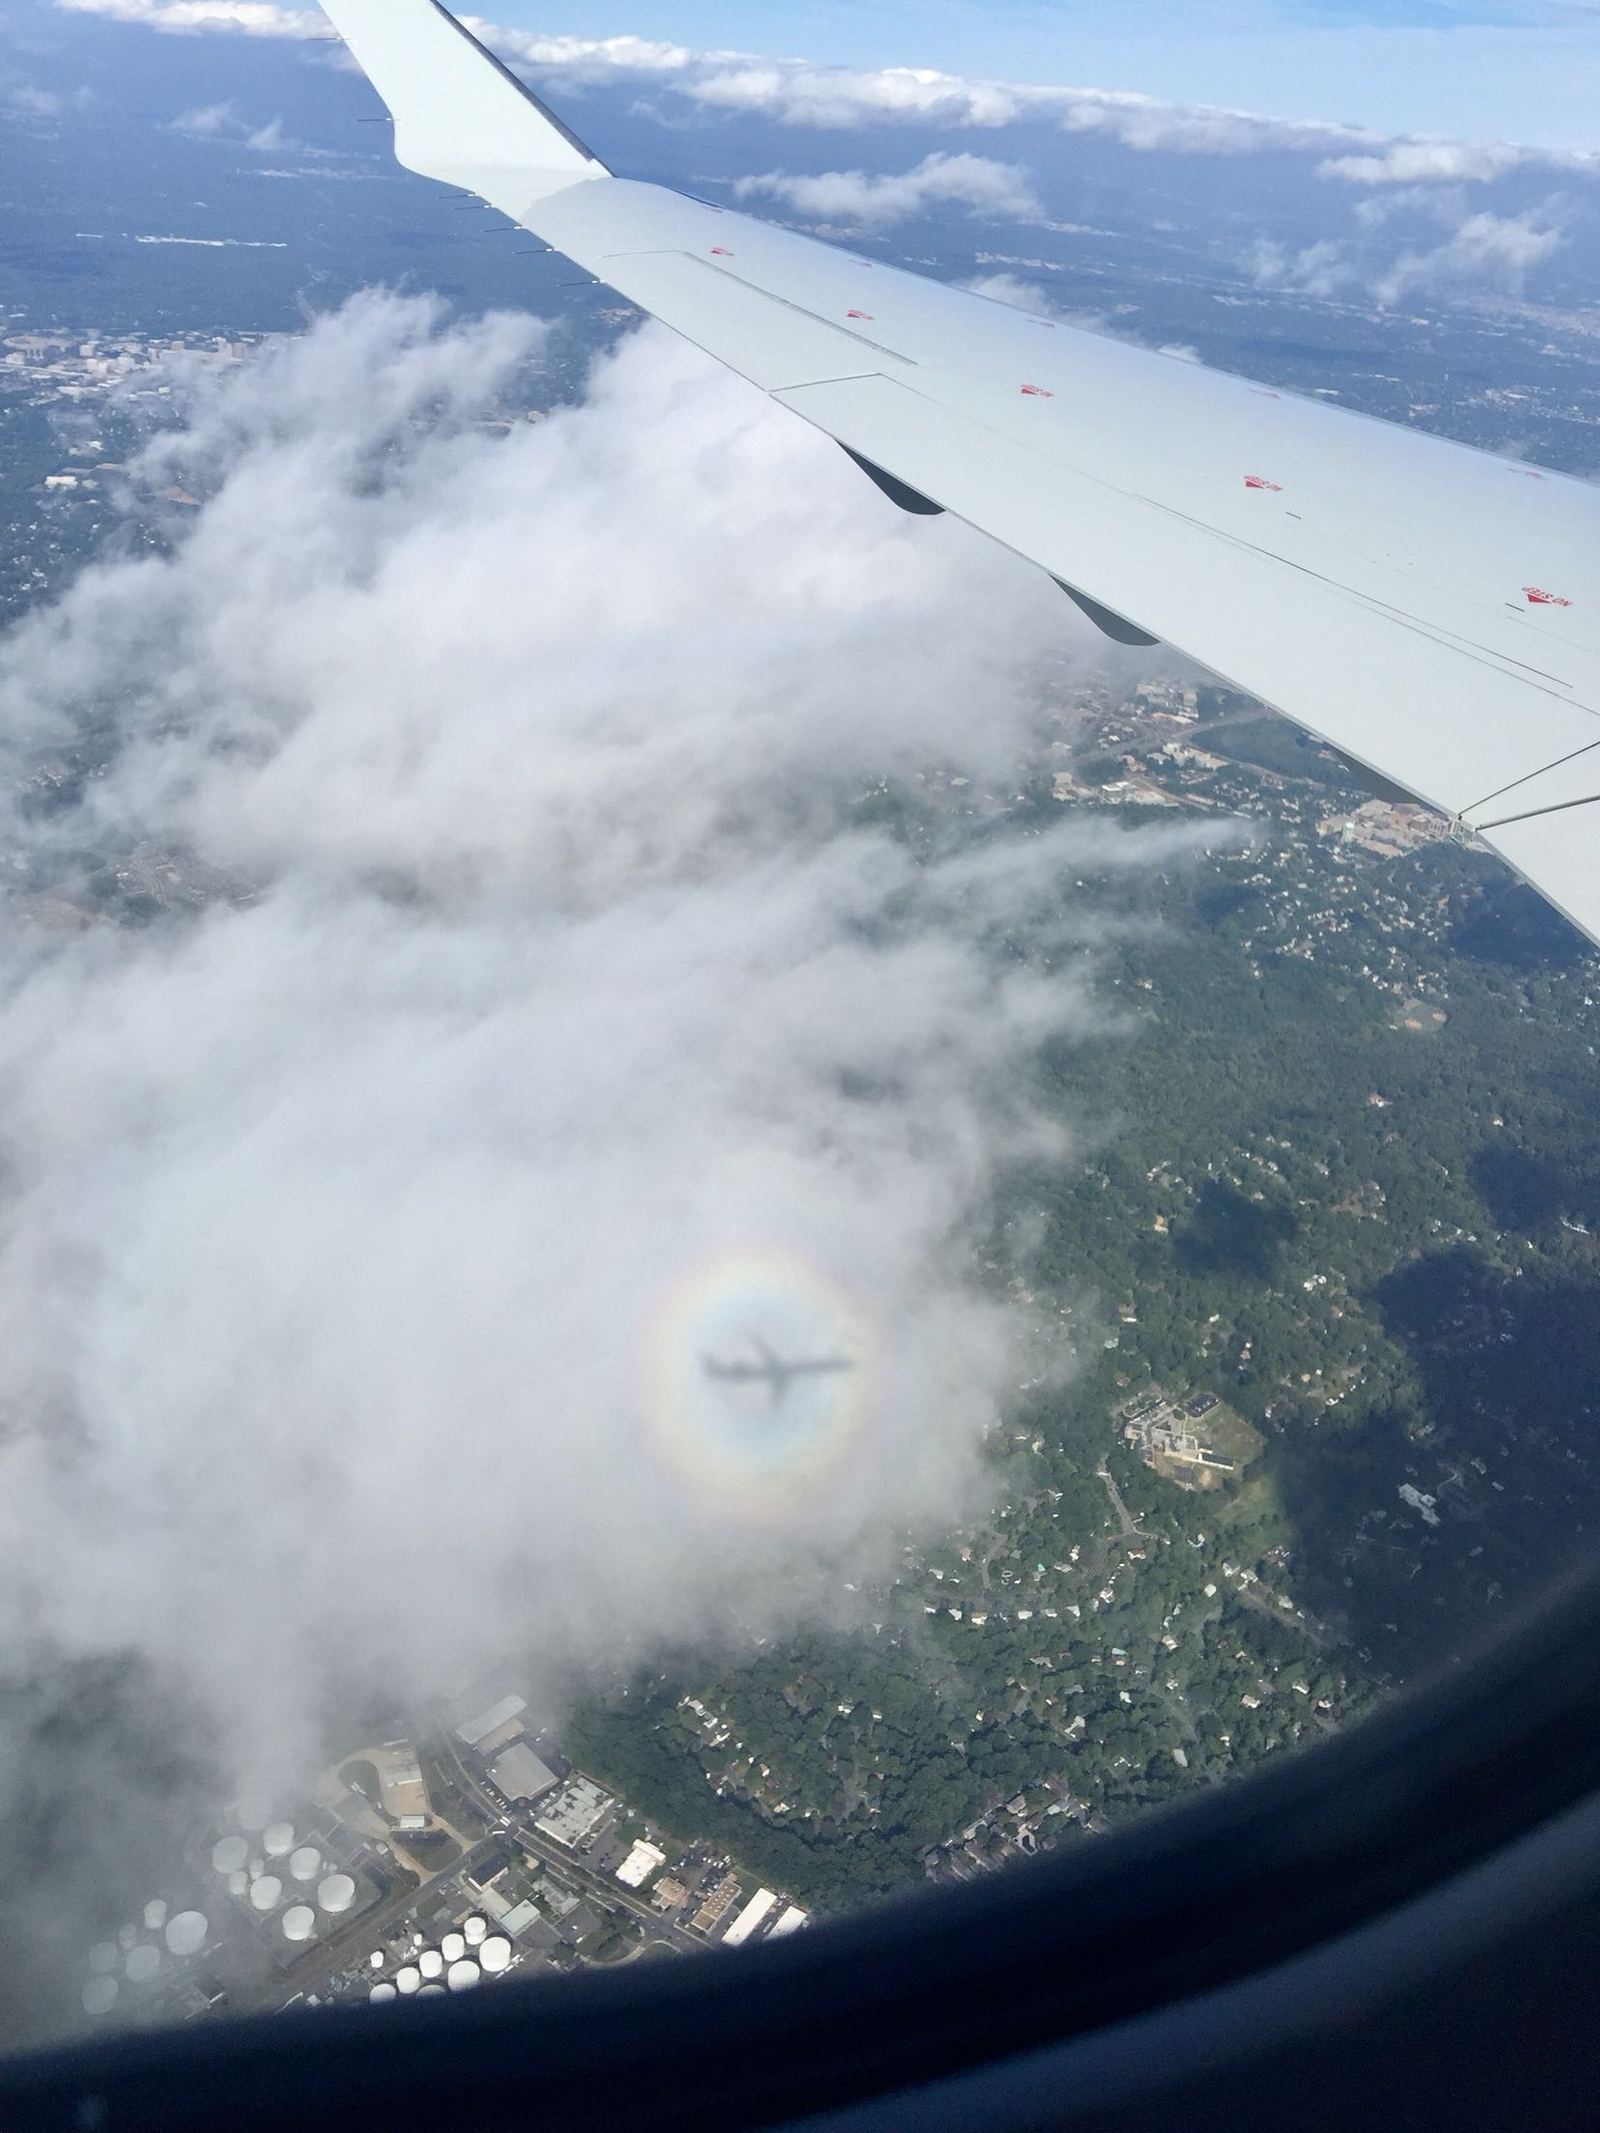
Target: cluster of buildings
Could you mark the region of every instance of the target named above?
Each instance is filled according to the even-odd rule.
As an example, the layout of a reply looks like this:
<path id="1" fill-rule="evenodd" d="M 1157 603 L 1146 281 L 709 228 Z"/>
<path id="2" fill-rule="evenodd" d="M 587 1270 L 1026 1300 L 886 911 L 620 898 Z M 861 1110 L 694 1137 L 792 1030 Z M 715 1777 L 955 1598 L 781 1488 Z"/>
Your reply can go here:
<path id="1" fill-rule="evenodd" d="M 807 1912 L 703 1844 L 685 1847 L 649 1827 L 591 1777 L 571 1769 L 555 1743 L 533 1730 L 525 1698 L 507 1692 L 431 1742 L 399 1738 L 363 1746 L 324 1774 L 310 1803 L 236 1806 L 216 1827 L 200 1832 L 163 1893 L 88 1953 L 79 1987 L 86 2016 L 119 2025 L 298 2006 L 387 2002 L 472 1989 L 507 1976 L 625 1960 L 651 1944 L 683 1951 L 783 1937 L 807 1923 Z"/>
<path id="2" fill-rule="evenodd" d="M 1198 1392 L 1182 1404 L 1169 1398 L 1159 1387 L 1148 1388 L 1118 1410 L 1124 1440 L 1138 1451 L 1145 1464 L 1160 1472 L 1163 1460 L 1180 1467 L 1228 1474 L 1236 1470 L 1236 1462 L 1201 1442 L 1193 1427 L 1220 1405 L 1215 1395 Z"/>
<path id="3" fill-rule="evenodd" d="M 1095 1836 L 1108 1833 L 1110 1825 L 1059 1776 L 1050 1774 L 958 1832 L 947 1844 L 935 1847 L 922 1856 L 923 1869 L 934 1882 L 963 1882 L 1034 1855 L 1047 1848 L 1059 1829 L 1073 1825 Z"/>
<path id="4" fill-rule="evenodd" d="M 104 392 L 154 364 L 176 354 L 203 354 L 226 359 L 240 360 L 264 335 L 229 337 L 192 333 L 158 336 L 140 334 L 82 335 L 68 331 L 17 331 L 0 338 L 0 377 L 14 384 L 41 385 L 70 400 Z"/>

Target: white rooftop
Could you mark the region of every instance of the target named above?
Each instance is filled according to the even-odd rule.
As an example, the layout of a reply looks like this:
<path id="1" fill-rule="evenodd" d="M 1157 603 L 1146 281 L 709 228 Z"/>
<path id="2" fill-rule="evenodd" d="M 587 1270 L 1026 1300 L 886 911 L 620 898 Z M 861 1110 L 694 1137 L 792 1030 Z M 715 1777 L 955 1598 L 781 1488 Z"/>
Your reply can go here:
<path id="1" fill-rule="evenodd" d="M 616 1869 L 615 1878 L 630 1888 L 640 1888 L 658 1868 L 665 1864 L 665 1853 L 658 1847 L 642 1839 L 635 1842 L 626 1859 Z"/>
<path id="2" fill-rule="evenodd" d="M 739 1946 L 752 1935 L 778 1903 L 777 1893 L 763 1887 L 758 1890 L 741 1909 L 723 1937 L 723 1946 Z"/>

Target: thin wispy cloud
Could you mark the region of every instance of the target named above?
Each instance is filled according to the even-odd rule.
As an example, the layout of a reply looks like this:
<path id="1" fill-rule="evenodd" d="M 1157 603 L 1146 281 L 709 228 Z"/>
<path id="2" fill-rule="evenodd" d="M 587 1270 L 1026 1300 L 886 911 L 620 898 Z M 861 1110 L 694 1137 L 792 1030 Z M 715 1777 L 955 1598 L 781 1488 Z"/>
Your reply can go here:
<path id="1" fill-rule="evenodd" d="M 1395 304 L 1417 291 L 1465 287 L 1521 295 L 1529 272 L 1549 260 L 1565 241 L 1565 231 L 1548 206 L 1511 217 L 1483 211 L 1470 216 L 1438 247 L 1406 251 L 1376 283 L 1374 292 L 1382 303 Z"/>
<path id="2" fill-rule="evenodd" d="M 262 153 L 279 152 L 301 146 L 287 137 L 281 118 L 277 117 L 258 125 L 240 116 L 231 101 L 188 109 L 170 121 L 170 130 L 193 140 L 229 142 Z"/>
<path id="3" fill-rule="evenodd" d="M 1357 215 L 1361 235 L 1350 238 L 1324 238 L 1300 247 L 1258 238 L 1242 261 L 1254 285 L 1328 299 L 1367 296 L 1389 307 L 1416 293 L 1521 295 L 1530 272 L 1549 261 L 1567 240 L 1562 201 L 1555 198 L 1515 216 L 1463 209 L 1460 194 L 1425 194 L 1399 202 L 1407 212 L 1444 225 L 1449 233 L 1436 244 L 1406 247 L 1397 254 L 1376 242 L 1390 226 L 1394 216 L 1365 201 Z"/>
<path id="4" fill-rule="evenodd" d="M 0 65 L 0 108 L 18 120 L 47 122 L 71 112 L 79 112 L 89 109 L 95 100 L 87 87 L 64 88 L 44 85 L 18 71 Z"/>
<path id="5" fill-rule="evenodd" d="M 1199 351 L 1190 344 L 1149 342 L 1115 323 L 1103 313 L 1065 308 L 1052 301 L 1047 291 L 1036 282 L 1006 271 L 983 274 L 961 284 L 973 293 L 1034 315 L 1049 318 L 1129 345 L 1140 346 L 1183 361 L 1201 362 Z"/>
<path id="6" fill-rule="evenodd" d="M 1257 238 L 1243 261 L 1255 286 L 1265 289 L 1285 289 L 1323 298 L 1332 297 L 1358 286 L 1362 278 L 1346 241 L 1335 239 L 1320 239 L 1302 247 L 1264 238 Z"/>

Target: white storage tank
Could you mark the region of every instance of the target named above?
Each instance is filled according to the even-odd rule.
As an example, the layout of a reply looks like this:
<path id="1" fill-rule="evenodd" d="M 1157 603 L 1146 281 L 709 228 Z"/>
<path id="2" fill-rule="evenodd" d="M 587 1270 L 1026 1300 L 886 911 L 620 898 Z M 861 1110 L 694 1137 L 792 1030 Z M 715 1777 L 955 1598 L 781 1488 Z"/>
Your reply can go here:
<path id="1" fill-rule="evenodd" d="M 117 2000 L 119 1988 L 117 1979 L 113 1976 L 101 1974 L 91 1977 L 84 1986 L 81 1995 L 84 2012 L 91 2017 L 99 2018 L 109 2013 Z"/>
<path id="2" fill-rule="evenodd" d="M 356 1884 L 350 1875 L 336 1871 L 324 1877 L 317 1890 L 317 1900 L 320 1907 L 329 1914 L 337 1915 L 350 1910 L 356 1894 Z"/>
<path id="3" fill-rule="evenodd" d="M 196 1910 L 185 1910 L 176 1914 L 165 1924 L 165 1938 L 168 1949 L 174 1956 L 187 1957 L 197 1954 L 204 1946 L 208 1932 L 208 1920 L 204 1914 Z"/>

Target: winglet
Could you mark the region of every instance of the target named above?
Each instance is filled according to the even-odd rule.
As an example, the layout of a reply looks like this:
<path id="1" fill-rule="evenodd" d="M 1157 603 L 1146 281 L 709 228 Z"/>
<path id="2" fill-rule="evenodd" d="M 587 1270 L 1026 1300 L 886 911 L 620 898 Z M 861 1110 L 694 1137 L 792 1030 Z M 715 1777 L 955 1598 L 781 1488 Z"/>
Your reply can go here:
<path id="1" fill-rule="evenodd" d="M 394 117 L 396 157 L 410 170 L 472 190 L 515 218 L 529 204 L 585 179 L 610 176 L 605 167 L 546 106 L 436 0 L 323 0 L 324 10 Z"/>

